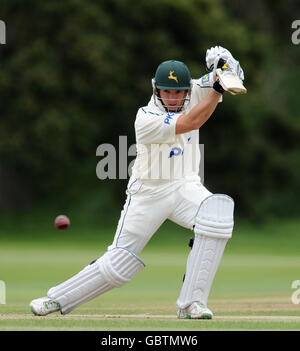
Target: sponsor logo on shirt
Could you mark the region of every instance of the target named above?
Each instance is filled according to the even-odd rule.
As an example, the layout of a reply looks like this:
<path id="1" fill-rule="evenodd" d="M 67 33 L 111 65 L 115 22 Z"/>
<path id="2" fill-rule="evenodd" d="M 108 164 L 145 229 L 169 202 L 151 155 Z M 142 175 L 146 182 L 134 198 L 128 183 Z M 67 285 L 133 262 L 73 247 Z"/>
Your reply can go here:
<path id="1" fill-rule="evenodd" d="M 171 150 L 170 155 L 169 153 L 169 158 L 172 158 L 174 156 L 178 156 L 183 155 L 183 150 L 178 147 L 173 147 Z"/>
<path id="2" fill-rule="evenodd" d="M 164 120 L 164 123 L 170 125 L 170 118 L 171 120 L 173 115 L 174 117 L 175 113 L 171 112 L 169 112 Z"/>

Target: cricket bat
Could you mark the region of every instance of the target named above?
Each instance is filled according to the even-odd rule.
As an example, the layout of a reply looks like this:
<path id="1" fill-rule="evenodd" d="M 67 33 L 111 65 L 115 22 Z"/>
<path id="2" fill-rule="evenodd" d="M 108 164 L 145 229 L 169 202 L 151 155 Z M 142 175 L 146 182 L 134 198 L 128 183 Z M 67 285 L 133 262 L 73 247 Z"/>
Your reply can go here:
<path id="1" fill-rule="evenodd" d="M 219 79 L 219 82 L 225 91 L 227 91 L 233 95 L 242 94 L 246 94 L 247 90 L 244 86 L 242 81 L 235 72 L 231 69 L 225 64 L 221 68 L 217 68 L 216 70 L 216 74 Z"/>

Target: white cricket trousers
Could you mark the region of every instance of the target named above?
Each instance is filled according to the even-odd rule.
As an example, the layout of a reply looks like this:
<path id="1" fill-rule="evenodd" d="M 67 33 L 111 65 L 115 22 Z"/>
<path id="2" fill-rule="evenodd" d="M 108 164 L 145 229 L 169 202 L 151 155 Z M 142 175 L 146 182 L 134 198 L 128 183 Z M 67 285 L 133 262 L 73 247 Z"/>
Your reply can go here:
<path id="1" fill-rule="evenodd" d="M 202 201 L 212 194 L 200 182 L 194 181 L 177 181 L 170 184 L 164 184 L 157 186 L 151 186 L 147 185 L 132 177 L 130 178 L 126 192 L 127 198 L 119 220 L 113 243 L 108 248 L 109 250 L 118 247 L 125 248 L 138 255 L 161 225 L 168 219 L 183 227 L 193 230 L 196 214 Z"/>

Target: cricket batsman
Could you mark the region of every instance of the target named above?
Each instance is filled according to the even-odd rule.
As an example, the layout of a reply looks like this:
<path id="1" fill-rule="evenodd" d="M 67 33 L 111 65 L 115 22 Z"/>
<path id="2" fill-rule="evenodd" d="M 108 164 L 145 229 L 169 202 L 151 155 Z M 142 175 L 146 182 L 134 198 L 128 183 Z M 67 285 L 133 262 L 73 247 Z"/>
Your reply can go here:
<path id="1" fill-rule="evenodd" d="M 147 106 L 141 107 L 137 113 L 135 124 L 137 155 L 126 191 L 127 198 L 119 220 L 113 242 L 102 256 L 88 265 L 74 276 L 49 290 L 46 297 L 37 298 L 30 303 L 31 311 L 36 315 L 45 315 L 57 311 L 66 314 L 86 302 L 116 287 L 121 287 L 132 279 L 145 266 L 140 256 L 142 250 L 164 221 L 168 219 L 194 232 L 193 244 L 187 260 L 185 277 L 177 300 L 178 318 L 187 319 L 212 319 L 213 313 L 206 305 L 213 281 L 227 242 L 232 237 L 234 203 L 232 198 L 227 195 L 211 193 L 201 182 L 199 175 L 200 152 L 199 147 L 199 129 L 211 116 L 222 98 L 224 91 L 234 89 L 235 81 L 222 80 L 222 75 L 227 69 L 236 77 L 240 87 L 244 78 L 244 73 L 239 63 L 228 50 L 219 45 L 206 50 L 206 65 L 209 73 L 198 79 L 191 79 L 188 67 L 182 62 L 173 60 L 162 62 L 158 67 L 152 80 L 153 94 Z"/>

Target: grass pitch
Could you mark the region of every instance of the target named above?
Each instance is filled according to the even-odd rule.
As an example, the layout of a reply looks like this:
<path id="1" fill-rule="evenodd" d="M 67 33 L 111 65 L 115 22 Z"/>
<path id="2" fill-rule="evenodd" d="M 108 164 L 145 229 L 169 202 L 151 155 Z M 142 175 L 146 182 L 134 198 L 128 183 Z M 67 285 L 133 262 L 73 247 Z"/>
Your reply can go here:
<path id="1" fill-rule="evenodd" d="M 0 241 L 0 279 L 6 283 L 6 304 L 0 304 L 0 330 L 101 330 L 105 331 L 172 330 L 192 331 L 211 330 L 300 330 L 300 305 L 292 304 L 292 282 L 300 279 L 300 258 L 297 254 L 300 240 L 298 230 L 300 222 L 281 223 L 281 230 L 276 222 L 256 228 L 240 224 L 229 242 L 217 273 L 211 292 L 208 305 L 214 313 L 213 320 L 177 320 L 176 315 L 176 300 L 181 286 L 188 252 L 187 242 L 192 233 L 170 224 L 165 225 L 155 236 L 141 254 L 146 266 L 130 283 L 119 289 L 115 289 L 87 303 L 65 316 L 55 313 L 45 317 L 32 316 L 28 305 L 33 298 L 44 296 L 49 288 L 63 281 L 76 273 L 91 261 L 104 253 L 113 236 L 113 232 L 88 232 L 83 239 L 74 229 L 62 233 L 46 227 L 43 238 L 31 229 L 29 236 L 25 229 L 22 235 L 3 235 Z"/>

